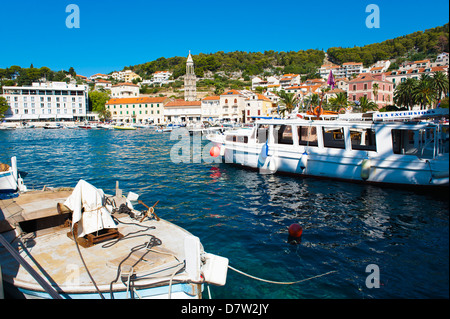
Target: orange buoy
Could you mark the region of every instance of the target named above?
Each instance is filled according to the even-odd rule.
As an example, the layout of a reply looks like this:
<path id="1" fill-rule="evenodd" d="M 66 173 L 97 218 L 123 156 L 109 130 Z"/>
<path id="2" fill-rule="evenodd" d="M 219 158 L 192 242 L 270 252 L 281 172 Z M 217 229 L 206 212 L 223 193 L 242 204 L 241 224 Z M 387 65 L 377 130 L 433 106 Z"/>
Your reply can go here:
<path id="1" fill-rule="evenodd" d="M 210 155 L 213 157 L 218 157 L 220 154 L 220 148 L 216 146 L 213 146 L 210 150 Z"/>
<path id="2" fill-rule="evenodd" d="M 289 225 L 289 235 L 294 238 L 300 238 L 302 234 L 303 228 L 302 230 L 302 226 L 296 223 Z"/>
<path id="3" fill-rule="evenodd" d="M 320 106 L 318 106 L 314 108 L 314 113 L 317 117 L 318 119 L 323 113 L 323 108 Z"/>

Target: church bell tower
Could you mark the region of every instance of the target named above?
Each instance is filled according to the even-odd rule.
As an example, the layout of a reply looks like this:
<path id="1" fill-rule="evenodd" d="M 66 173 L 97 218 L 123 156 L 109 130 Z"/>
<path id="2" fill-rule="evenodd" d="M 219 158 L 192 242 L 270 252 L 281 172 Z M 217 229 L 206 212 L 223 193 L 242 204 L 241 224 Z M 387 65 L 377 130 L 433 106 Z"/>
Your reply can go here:
<path id="1" fill-rule="evenodd" d="M 189 52 L 189 53 L 186 64 L 186 74 L 184 78 L 184 91 L 185 101 L 196 101 L 197 99 L 196 86 L 196 77 L 194 71 L 194 64 L 190 51 Z"/>

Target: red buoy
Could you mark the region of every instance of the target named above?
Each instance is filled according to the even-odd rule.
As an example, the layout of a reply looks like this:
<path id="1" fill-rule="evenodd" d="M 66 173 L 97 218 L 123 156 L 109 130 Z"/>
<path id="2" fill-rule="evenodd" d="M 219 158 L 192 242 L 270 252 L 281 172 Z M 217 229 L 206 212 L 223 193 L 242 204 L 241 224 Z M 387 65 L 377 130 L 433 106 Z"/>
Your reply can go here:
<path id="1" fill-rule="evenodd" d="M 213 146 L 210 150 L 210 155 L 213 157 L 218 157 L 220 154 L 220 148 L 216 146 Z"/>
<path id="2" fill-rule="evenodd" d="M 303 227 L 296 223 L 289 225 L 289 235 L 292 237 L 297 238 L 301 237 L 303 229 L 301 228 Z"/>

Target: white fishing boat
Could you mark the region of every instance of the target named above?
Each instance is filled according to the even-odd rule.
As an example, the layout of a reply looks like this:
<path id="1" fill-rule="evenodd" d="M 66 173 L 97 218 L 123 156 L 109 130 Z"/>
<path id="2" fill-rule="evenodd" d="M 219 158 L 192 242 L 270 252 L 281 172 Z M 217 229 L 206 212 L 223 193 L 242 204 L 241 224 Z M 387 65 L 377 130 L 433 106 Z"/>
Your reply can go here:
<path id="1" fill-rule="evenodd" d="M 65 127 L 59 123 L 54 123 L 56 124 L 47 124 L 42 127 L 45 129 L 61 129 Z"/>
<path id="2" fill-rule="evenodd" d="M 4 163 L 0 163 L 0 192 L 7 192 L 26 191 L 26 187 L 23 182 L 23 180 L 17 168 L 17 160 L 15 156 L 11 158 L 11 165 L 6 164 Z"/>
<path id="3" fill-rule="evenodd" d="M 135 210 L 132 203 L 138 196 L 132 192 L 125 198 L 116 184 L 116 195 L 110 196 L 81 179 L 74 189 L 48 189 L 24 193 L 17 197 L 0 201 L 0 257 L 6 292 L 13 297 L 81 299 L 170 298 L 201 298 L 205 284 L 224 285 L 227 277 L 228 259 L 205 252 L 199 239 L 184 229 L 157 216 L 154 206 L 150 207 L 141 202 L 147 209 L 143 211 Z"/>
<path id="4" fill-rule="evenodd" d="M 268 119 L 256 121 L 256 125 L 250 129 L 241 129 L 208 136 L 218 149 L 214 154 L 221 154 L 225 163 L 238 164 L 259 170 L 263 173 L 281 172 L 315 177 L 339 179 L 359 182 L 429 186 L 449 186 L 449 138 L 448 109 L 417 112 L 397 112 L 344 115 L 318 119 L 305 114 L 293 119 Z M 447 117 L 447 122 L 435 123 L 428 119 L 438 117 Z"/>

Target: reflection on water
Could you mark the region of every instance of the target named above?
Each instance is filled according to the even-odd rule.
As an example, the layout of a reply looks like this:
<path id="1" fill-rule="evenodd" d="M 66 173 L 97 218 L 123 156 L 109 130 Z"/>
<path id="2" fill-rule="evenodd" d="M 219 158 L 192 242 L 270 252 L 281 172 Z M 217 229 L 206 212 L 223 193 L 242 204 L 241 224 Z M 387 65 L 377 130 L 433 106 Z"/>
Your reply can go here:
<path id="1" fill-rule="evenodd" d="M 112 192 L 118 179 L 125 195 L 129 191 L 139 193 L 144 203 L 150 204 L 160 200 L 156 214 L 185 228 L 200 238 L 206 250 L 229 258 L 231 266 L 261 278 L 278 281 L 296 281 L 333 270 L 337 273 L 293 286 L 279 286 L 260 282 L 229 271 L 226 287 L 211 287 L 213 298 L 448 298 L 448 197 L 441 194 L 361 185 L 350 183 L 272 175 L 262 175 L 257 172 L 225 164 L 191 163 L 174 164 L 170 160 L 170 148 L 178 141 L 170 141 L 168 134 L 151 132 L 147 130 L 125 131 L 79 130 L 35 130 L 0 131 L 0 162 L 9 162 L 10 156 L 17 155 L 19 168 L 29 173 L 25 181 L 28 186 L 75 186 L 79 179 L 84 179 L 107 192 Z M 381 289 L 370 289 L 365 286 L 366 268 L 371 263 L 380 267 Z M 301 242 L 295 245 L 288 242 L 287 229 L 293 222 L 303 226 Z"/>

